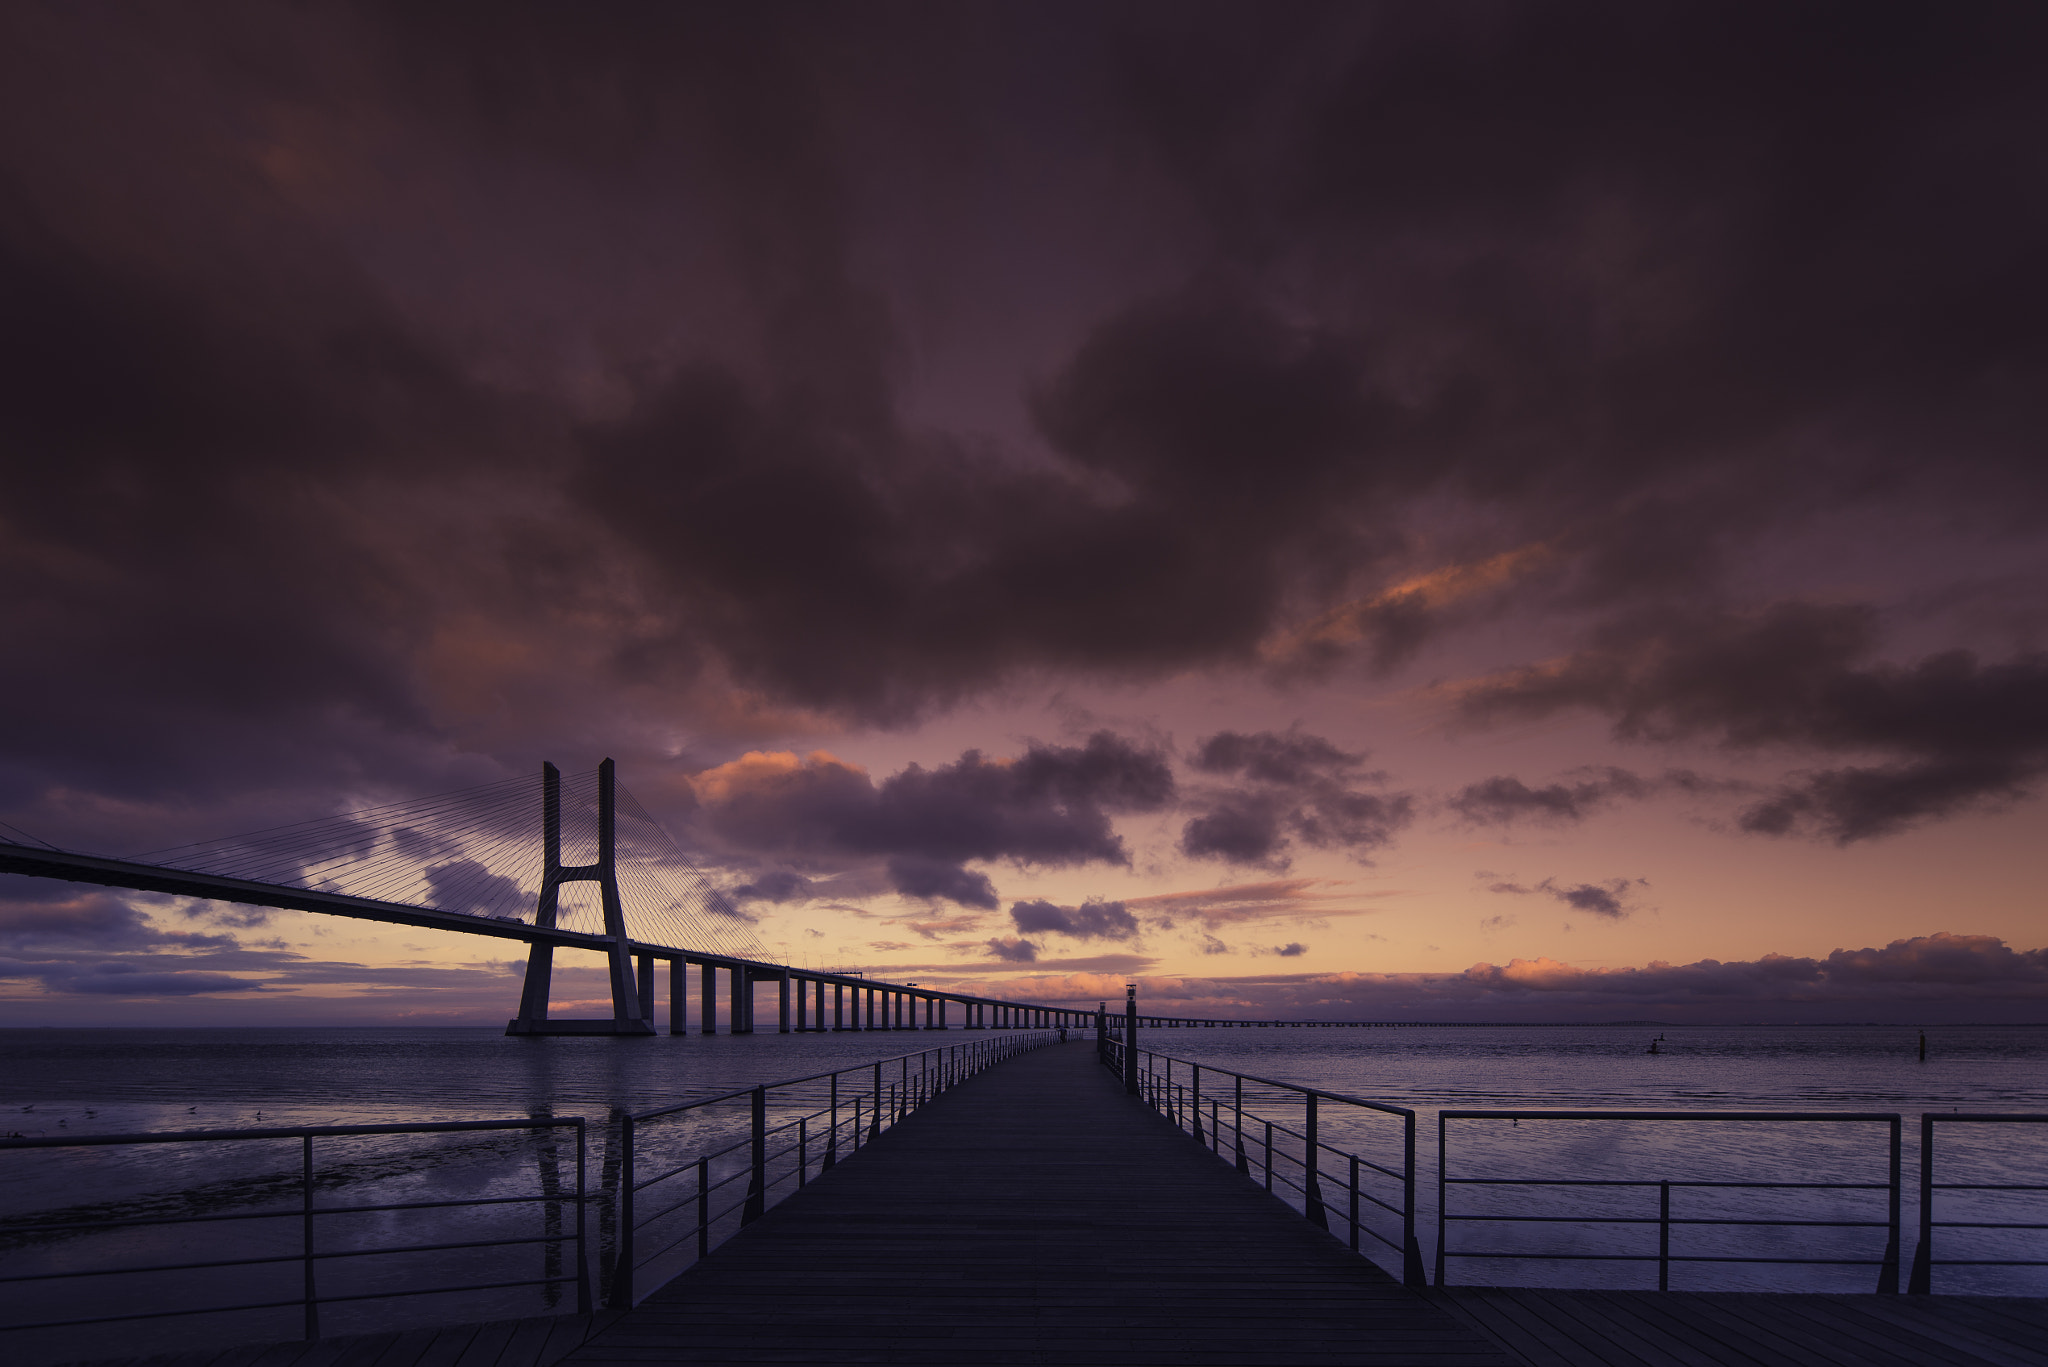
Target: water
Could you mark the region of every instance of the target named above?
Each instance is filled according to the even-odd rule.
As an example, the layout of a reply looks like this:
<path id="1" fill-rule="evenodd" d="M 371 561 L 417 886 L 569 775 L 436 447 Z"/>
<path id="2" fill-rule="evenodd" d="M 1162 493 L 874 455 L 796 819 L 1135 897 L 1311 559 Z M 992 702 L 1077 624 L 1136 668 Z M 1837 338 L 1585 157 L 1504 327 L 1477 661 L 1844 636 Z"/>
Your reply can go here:
<path id="1" fill-rule="evenodd" d="M 591 1187 L 617 1170 L 608 1116 L 984 1036 L 885 1032 L 793 1036 L 509 1039 L 491 1030 L 430 1029 L 0 1030 L 0 1132 L 64 1135 L 582 1115 L 590 1120 Z M 1644 1052 L 1655 1029 L 1608 1028 L 1145 1031 L 1143 1047 L 1200 1063 L 1417 1109 L 1419 1235 L 1426 1261 L 1435 1256 L 1437 1112 L 1446 1108 L 1903 1112 L 1906 1262 L 1913 1248 L 1920 1111 L 2048 1112 L 2048 1027 L 1947 1027 L 1931 1030 L 1923 1064 L 1914 1031 L 1897 1027 L 1666 1028 L 1658 1056 Z M 225 1229 L 232 1257 L 296 1250 L 301 1153 L 294 1142 L 1 1154 L 0 1217 L 98 1221 L 97 1233 L 0 1238 L 0 1275 L 216 1256 Z M 1883 1125 L 1617 1124 L 1452 1120 L 1448 1151 L 1452 1176 L 1884 1182 L 1889 1140 Z M 511 1131 L 320 1142 L 317 1201 L 325 1207 L 574 1189 L 574 1141 Z M 0 1324 L 122 1303 L 160 1309 L 148 1296 L 213 1296 L 229 1280 L 242 1300 L 295 1298 L 296 1261 L 167 1278 L 0 1285 Z M 283 1310 L 0 1339 L 21 1363 L 297 1335 L 297 1311 Z M 564 1273 L 552 1244 L 321 1264 L 323 1294 L 388 1294 L 460 1264 L 476 1282 Z M 530 1289 L 330 1306 L 321 1327 L 327 1333 L 572 1308 L 572 1287 L 545 1296 Z M 1680 1188 L 1671 1199 L 1677 1217 L 1883 1220 L 1884 1193 Z M 1884 1231 L 1843 1224 L 1809 1231 L 1701 1225 L 1674 1229 L 1673 1250 L 1696 1254 L 1871 1257 Z M 1942 1133 L 1942 1180 L 2048 1183 L 2048 1125 Z M 1656 1188 L 1464 1188 L 1453 1188 L 1452 1212 L 1656 1216 Z M 1655 1225 L 1452 1224 L 1452 1249 L 1654 1252 Z M 1654 1264 L 1452 1258 L 1449 1279 L 1458 1284 L 1654 1286 Z M 1675 1264 L 1673 1287 L 1870 1290 L 1874 1269 L 1819 1263 L 1771 1266 Z M 1399 1121 L 1325 1104 L 1323 1138 L 1375 1162 L 1399 1163 Z M 531 1203 L 435 1216 L 448 1243 L 537 1233 Z M 1938 1268 L 1938 1290 L 2048 1294 L 2040 1269 Z M 1946 1218 L 2043 1220 L 2041 1193 L 1944 1196 Z M 2038 1230 L 1943 1234 L 1945 1257 L 1971 1246 L 1978 1256 L 2048 1257 Z M 139 1233 L 103 1226 L 147 1214 L 220 1215 L 279 1211 L 265 1220 Z M 1257 1151 L 1264 1121 L 1299 1125 L 1299 1098 L 1251 1086 L 1247 1138 Z M 326 1218 L 357 1224 L 335 1247 L 416 1241 L 390 1214 Z M 1232 1116 L 1229 1083 L 1209 1072 L 1204 1094 Z M 1324 1191 L 1341 1213 L 1349 1193 Z"/>

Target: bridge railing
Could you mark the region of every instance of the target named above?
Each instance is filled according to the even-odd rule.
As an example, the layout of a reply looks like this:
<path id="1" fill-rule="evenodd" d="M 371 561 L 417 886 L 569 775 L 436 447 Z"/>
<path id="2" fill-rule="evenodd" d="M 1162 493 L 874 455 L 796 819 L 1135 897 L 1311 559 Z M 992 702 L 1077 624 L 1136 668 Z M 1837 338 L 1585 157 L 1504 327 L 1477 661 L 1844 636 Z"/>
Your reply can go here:
<path id="1" fill-rule="evenodd" d="M 607 1305 L 630 1308 L 643 1284 L 652 1289 L 705 1256 L 720 1242 L 959 1082 L 1018 1054 L 1057 1041 L 1051 1031 L 1033 1031 L 942 1046 L 824 1073 L 770 1083 L 623 1117 L 621 1125 L 618 1238 L 607 1281 Z"/>
<path id="2" fill-rule="evenodd" d="M 0 1221 L 4 1301 L 28 1317 L 0 1324 L 8 1334 L 64 1330 L 71 1349 L 82 1327 L 211 1315 L 293 1311 L 306 1340 L 320 1337 L 322 1306 L 538 1287 L 549 1307 L 573 1284 L 578 1312 L 589 1313 L 591 1297 L 585 1250 L 586 1122 L 578 1117 L 41 1137 L 0 1141 L 0 1152 L 116 1150 L 88 1164 L 98 1185 L 127 1195 Z M 16 1163 L 11 1188 L 75 1197 L 76 1174 L 59 1167 L 24 1173 Z M 372 1137 L 477 1135 L 479 1142 L 393 1153 L 346 1142 Z M 540 1249 L 540 1276 L 515 1276 L 490 1250 Z M 559 1130 L 574 1131 L 574 1186 L 562 1180 Z M 322 1202 L 322 1194 L 348 1189 L 377 1193 L 416 1199 Z M 202 1189 L 172 1196 L 154 1188 L 163 1177 L 187 1184 L 195 1173 L 212 1177 Z M 537 1190 L 507 1191 L 506 1159 L 515 1178 L 533 1158 Z M 506 1150 L 499 1136 L 531 1131 L 539 1144 Z M 436 1280 L 458 1250 L 467 1280 Z M 454 1189 L 491 1195 L 444 1195 L 435 1169 L 455 1174 Z M 23 1251 L 45 1257 L 42 1270 L 14 1271 Z M 290 1143 L 295 1155 L 238 1147 L 252 1143 Z M 216 1301 L 203 1296 L 233 1287 L 245 1298 Z M 219 1209 L 253 1203 L 258 1210 Z"/>
<path id="3" fill-rule="evenodd" d="M 1672 1263 L 1875 1267 L 1878 1293 L 1897 1293 L 1900 1249 L 1901 1117 L 1895 1113 L 1564 1110 L 1444 1110 L 1439 1113 L 1436 1285 L 1444 1286 L 1448 1259 L 1591 1263 L 1655 1263 L 1658 1290 L 1668 1290 Z M 1888 1169 L 1885 1180 L 1802 1181 L 1740 1177 L 1589 1175 L 1634 1161 L 1629 1149 L 1647 1146 L 1652 1162 L 1694 1174 L 1709 1166 L 1766 1166 L 1783 1162 L 1783 1144 L 1758 1127 L 1884 1126 Z M 1827 1245 L 1798 1252 L 1767 1252 L 1796 1238 L 1773 1231 L 1885 1230 L 1886 1244 L 1876 1256 Z M 1452 1175 L 1449 1139 L 1453 1122 L 1502 1122 L 1466 1139 L 1484 1158 L 1516 1175 Z M 1870 1155 L 1842 1145 L 1829 1155 L 1816 1139 L 1801 1139 L 1797 1150 L 1803 1161 L 1832 1160 L 1846 1170 Z M 1502 1200 L 1486 1210 L 1452 1209 L 1452 1190 L 1493 1190 Z M 1882 1195 L 1884 1213 L 1844 1219 L 1839 1197 L 1855 1203 L 1858 1193 Z M 1451 1246 L 1451 1231 L 1476 1225 L 1491 1226 L 1494 1246 Z M 1618 1244 L 1611 1233 L 1625 1229 L 1656 1230 L 1656 1249 Z M 1752 1126 L 1714 1141 L 1680 1126 Z M 1673 1231 L 1708 1232 L 1693 1249 L 1673 1250 Z M 1548 1163 L 1571 1163 L 1575 1175 L 1528 1173 Z M 1541 1245 L 1533 1237 L 1537 1227 L 1569 1231 Z M 1536 1147 L 1550 1136 L 1565 1147 L 1545 1153 Z M 1637 1199 L 1655 1194 L 1655 1209 Z M 1674 1214 L 1674 1195 L 1688 1207 Z"/>
<path id="4" fill-rule="evenodd" d="M 1319 1228 L 1330 1229 L 1333 1216 L 1351 1250 L 1372 1258 L 1376 1245 L 1408 1286 L 1425 1286 L 1424 1266 L 1415 1232 L 1415 1112 L 1409 1109 L 1180 1059 L 1139 1048 L 1136 1073 L 1140 1097 L 1192 1139 L 1294 1207 Z M 1103 1063 L 1120 1076 L 1125 1076 L 1125 1043 L 1112 1035 L 1101 1042 Z"/>
<path id="5" fill-rule="evenodd" d="M 2025 1212 L 2040 1216 L 2048 1183 L 1937 1181 L 1936 1126 L 2048 1125 L 2048 1114 L 1963 1114 L 1950 1112 L 1921 1114 L 1920 1152 L 1919 1239 L 1909 1280 L 1909 1294 L 1932 1293 L 1932 1271 L 1935 1266 L 2033 1268 L 2048 1266 L 2048 1258 L 2016 1256 L 1935 1256 L 1935 1229 L 1977 1232 L 1963 1237 L 1965 1252 L 1988 1255 L 2043 1251 L 2040 1240 L 2025 1237 L 2048 1229 L 2043 1220 L 1936 1218 L 1936 1192 L 1955 1193 L 1948 1204 L 1963 1215 L 2008 1217 Z M 1993 1157 L 1999 1175 L 2010 1175 L 2011 1154 L 2002 1150 Z"/>

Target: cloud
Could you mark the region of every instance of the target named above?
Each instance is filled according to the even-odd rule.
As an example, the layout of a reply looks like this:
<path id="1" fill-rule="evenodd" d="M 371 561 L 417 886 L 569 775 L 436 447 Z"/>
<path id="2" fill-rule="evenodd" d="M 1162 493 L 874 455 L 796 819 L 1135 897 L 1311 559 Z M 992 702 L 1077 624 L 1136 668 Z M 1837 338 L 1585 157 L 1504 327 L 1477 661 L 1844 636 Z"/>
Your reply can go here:
<path id="1" fill-rule="evenodd" d="M 1148 924 L 1170 930 L 1180 919 L 1192 919 L 1210 932 L 1225 926 L 1280 921 L 1306 923 L 1370 914 L 1370 908 L 1341 905 L 1346 902 L 1384 900 L 1407 895 L 1395 888 L 1355 892 L 1345 880 L 1293 878 L 1126 898 L 1124 905 Z"/>
<path id="2" fill-rule="evenodd" d="M 1126 864 L 1129 857 L 1110 820 L 1115 813 L 1157 811 L 1172 802 L 1177 788 L 1164 755 L 1102 730 L 1077 747 L 1032 743 L 1015 759 L 991 760 L 974 750 L 935 770 L 913 765 L 877 784 L 863 771 L 821 751 L 805 756 L 756 752 L 696 775 L 691 782 L 700 804 L 695 825 L 733 849 L 884 858 L 892 886 L 907 895 L 951 900 L 989 910 L 997 905 L 994 885 L 985 874 L 963 868 L 965 861 L 1007 859 L 1026 864 L 1057 867 L 1094 862 Z"/>
<path id="3" fill-rule="evenodd" d="M 1839 949 L 1819 958 L 1769 954 L 1747 961 L 1652 962 L 1640 967 L 1588 968 L 1543 958 L 1476 964 L 1462 972 L 1390 974 L 1350 972 L 1192 977 L 1140 976 L 1140 1007 L 1171 1002 L 1174 1012 L 1192 1016 L 1333 1020 L 1552 1021 L 1657 1018 L 1706 1024 L 1770 1020 L 2037 1020 L 2048 1001 L 2048 949 L 2014 950 L 1996 937 L 1945 933 L 1894 940 L 1881 948 Z M 1097 999 L 1121 1002 L 1123 979 L 1104 972 L 1077 971 L 982 984 L 981 990 L 1089 1006 Z"/>
<path id="4" fill-rule="evenodd" d="M 1317 848 L 1343 848 L 1365 863 L 1365 852 L 1387 845 L 1413 818 L 1414 804 L 1411 795 L 1365 792 L 1361 785 L 1382 785 L 1385 776 L 1358 772 L 1365 756 L 1342 751 L 1323 738 L 1293 730 L 1285 733 L 1216 733 L 1197 747 L 1192 766 L 1205 774 L 1238 779 L 1251 787 L 1209 789 L 1194 800 L 1201 813 L 1185 822 L 1179 847 L 1190 857 L 1216 859 L 1235 864 L 1284 868 L 1293 841 Z"/>
<path id="5" fill-rule="evenodd" d="M 759 875 L 748 883 L 731 889 L 730 896 L 737 900 L 763 900 L 778 904 L 810 899 L 814 885 L 810 879 L 791 871 L 778 870 Z"/>
<path id="6" fill-rule="evenodd" d="M 1876 619 L 1867 608 L 1786 602 L 1752 614 L 1703 614 L 1604 628 L 1597 643 L 1560 661 L 1512 670 L 1473 683 L 1455 693 L 1456 711 L 1470 724 L 1540 718 L 1570 708 L 1606 713 L 1621 740 L 1667 742 L 1704 737 L 1732 750 L 1816 751 L 1880 756 L 1887 762 L 1807 773 L 1742 813 L 1743 828 L 1772 835 L 1808 830 L 1841 844 L 1891 834 L 1922 821 L 2023 795 L 2048 766 L 2048 657 L 2025 655 L 1988 665 L 1968 651 L 1945 651 L 1906 665 L 1869 660 L 1877 645 Z"/>
<path id="7" fill-rule="evenodd" d="M 1285 945 L 1273 948 L 1270 952 L 1279 957 L 1296 957 L 1306 953 L 1308 946 L 1298 942 L 1291 942 Z"/>
<path id="8" fill-rule="evenodd" d="M 1611 920 L 1623 919 L 1635 909 L 1628 899 L 1634 887 L 1648 886 L 1647 880 L 1619 878 L 1601 884 L 1581 883 L 1569 886 L 1560 885 L 1555 879 L 1547 878 L 1531 887 L 1510 881 L 1495 881 L 1486 888 L 1491 893 L 1518 895 L 1547 895 L 1576 910 Z M 1494 923 L 1506 924 L 1500 918 L 1494 918 Z"/>
<path id="9" fill-rule="evenodd" d="M 1498 776 L 1465 786 L 1446 805 L 1468 821 L 1478 824 L 1509 824 L 1519 819 L 1558 824 L 1580 822 L 1597 809 L 1617 799 L 1645 797 L 1653 785 L 1626 770 L 1611 767 L 1580 771 L 1585 776 L 1532 789 L 1513 775 Z"/>
<path id="10" fill-rule="evenodd" d="M 1038 946 L 1032 942 L 1021 938 L 995 938 L 986 942 L 986 948 L 1000 960 L 1012 963 L 1033 963 L 1038 958 Z"/>
<path id="11" fill-rule="evenodd" d="M 1132 940 L 1139 934 L 1138 922 L 1123 902 L 1090 901 L 1076 907 L 1063 907 L 1041 900 L 1014 903 L 1009 914 L 1019 932 L 1030 933 L 1048 932 L 1086 939 Z"/>

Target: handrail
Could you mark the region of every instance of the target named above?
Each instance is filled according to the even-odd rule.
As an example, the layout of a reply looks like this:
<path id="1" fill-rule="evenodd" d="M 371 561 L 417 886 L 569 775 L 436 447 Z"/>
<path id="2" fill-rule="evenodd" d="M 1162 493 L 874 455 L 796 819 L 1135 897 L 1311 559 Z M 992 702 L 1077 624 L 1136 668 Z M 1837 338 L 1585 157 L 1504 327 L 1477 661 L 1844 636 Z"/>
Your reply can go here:
<path id="1" fill-rule="evenodd" d="M 1349 1249 L 1362 1254 L 1361 1235 L 1379 1243 L 1399 1259 L 1403 1283 L 1418 1288 L 1427 1284 L 1415 1229 L 1415 1111 L 1325 1089 L 1294 1084 L 1140 1049 L 1136 1050 L 1139 1096 L 1173 1124 L 1251 1181 L 1254 1152 L 1266 1191 L 1273 1192 L 1275 1181 L 1299 1194 L 1305 1219 L 1328 1231 L 1330 1202 L 1322 1194 L 1326 1178 L 1348 1197 L 1342 1213 Z M 1328 1143 L 1320 1135 L 1321 1108 L 1326 1101 L 1401 1119 L 1401 1156 L 1398 1167 L 1383 1164 Z M 1304 1119 L 1300 1131 L 1255 1113 L 1253 1119 L 1264 1128 L 1248 1153 L 1245 1142 L 1246 1082 L 1300 1096 Z M 1234 1139 L 1232 1156 L 1224 1157 L 1224 1103 L 1211 1093 L 1204 1127 L 1202 1079 L 1204 1072 L 1233 1079 L 1229 1121 Z M 1117 1075 L 1127 1077 L 1123 1040 L 1108 1035 L 1098 1040 L 1099 1058 Z M 1362 1207 L 1375 1208 L 1400 1220 L 1398 1238 L 1383 1234 L 1362 1217 Z M 1398 1184 L 1398 1201 L 1384 1200 L 1361 1182 L 1370 1173 Z M 1323 1166 L 1326 1154 L 1347 1165 L 1342 1173 L 1330 1172 Z M 1172 1076 L 1176 1063 L 1190 1070 L 1185 1085 Z M 1275 1142 L 1276 1136 L 1297 1142 L 1299 1156 Z M 1275 1167 L 1280 1162 L 1292 1164 L 1299 1177 Z"/>
<path id="2" fill-rule="evenodd" d="M 621 1118 L 618 1244 L 606 1270 L 605 1304 L 616 1309 L 633 1305 L 642 1270 L 694 1240 L 694 1260 L 701 1260 L 734 1229 L 750 1224 L 793 1189 L 799 1189 L 859 1149 L 959 1082 L 1020 1053 L 1057 1041 L 1054 1031 L 1037 1031 L 976 1039 L 647 1110 Z M 743 1099 L 750 1107 L 743 1137 L 663 1158 L 660 1171 L 643 1176 L 644 1127 Z M 770 1124 L 770 1092 L 824 1083 L 824 1097 L 793 1096 L 776 1104 L 786 1113 Z M 713 1195 L 745 1179 L 745 1190 L 721 1208 L 714 1208 Z M 641 1210 L 642 1196 L 660 1187 L 663 1206 L 649 1214 Z M 862 1085 L 842 1095 L 841 1079 L 856 1074 Z M 655 1228 L 688 1212 L 690 1223 Z M 661 1245 L 643 1253 L 640 1244 L 658 1239 Z M 826 1121 L 821 1134 L 812 1134 L 813 1122 Z M 679 1193 L 663 1185 L 679 1181 Z"/>
<path id="3" fill-rule="evenodd" d="M 587 1126 L 582 1117 L 202 1130 L 0 1140 L 0 1151 L 296 1139 L 300 1143 L 299 1203 L 296 1208 L 195 1216 L 158 1216 L 106 1221 L 10 1221 L 0 1224 L 0 1233 L 30 1234 L 291 1219 L 299 1222 L 299 1250 L 293 1253 L 17 1274 L 0 1278 L 0 1283 L 15 1285 L 100 1276 L 128 1276 L 289 1263 L 301 1264 L 300 1294 L 294 1298 L 2 1324 L 0 1332 L 42 1330 L 193 1315 L 301 1307 L 305 1339 L 318 1338 L 320 1305 L 409 1296 L 575 1284 L 579 1313 L 589 1314 L 591 1301 L 585 1231 Z M 566 1129 L 576 1132 L 575 1191 L 547 1191 L 545 1176 L 538 1195 L 322 1206 L 315 1204 L 314 1140 L 336 1137 Z M 480 1284 L 417 1286 L 361 1294 L 321 1295 L 315 1267 L 330 1260 L 536 1244 L 548 1246 L 542 1277 Z M 522 1204 L 542 1204 L 545 1217 L 540 1235 L 456 1242 L 434 1242 L 323 1250 L 316 1243 L 316 1222 L 320 1217 Z M 576 1274 L 555 1276 L 563 1243 L 574 1243 Z M 558 1226 L 561 1206 L 575 1205 L 574 1234 L 564 1234 Z"/>
<path id="4" fill-rule="evenodd" d="M 2048 1223 L 1935 1220 L 1934 1203 L 1936 1191 L 2021 1191 L 2048 1192 L 2048 1184 L 1936 1182 L 1936 1124 L 2048 1124 L 2048 1113 L 1922 1113 L 1921 1118 L 1919 1218 L 1919 1239 L 1909 1278 L 1908 1294 L 1932 1294 L 1932 1269 L 1936 1266 L 2048 1266 L 2048 1259 L 1935 1258 L 1934 1253 L 1935 1228 L 2045 1230 Z"/>
<path id="5" fill-rule="evenodd" d="M 1455 1109 L 1439 1111 L 1437 1245 L 1434 1284 L 1445 1286 L 1448 1258 L 1472 1258 L 1591 1262 L 1657 1262 L 1659 1290 L 1669 1290 L 1669 1269 L 1673 1262 L 1802 1265 L 1878 1266 L 1878 1293 L 1895 1294 L 1898 1289 L 1901 1188 L 1901 1117 L 1896 1113 L 1844 1112 Z M 1554 1121 L 1748 1123 L 1877 1123 L 1889 1126 L 1889 1176 L 1885 1182 L 1744 1181 L 1654 1178 L 1453 1177 L 1449 1175 L 1448 1123 L 1459 1120 Z M 1881 1258 L 1815 1258 L 1672 1253 L 1670 1243 L 1672 1226 L 1827 1228 L 1885 1228 L 1889 1239 Z M 1887 1192 L 1887 1217 L 1882 1220 L 1802 1220 L 1778 1218 L 1674 1217 L 1671 1213 L 1671 1191 L 1689 1189 L 1820 1190 L 1866 1190 Z M 1657 1253 L 1603 1253 L 1452 1249 L 1448 1247 L 1448 1225 L 1461 1222 L 1496 1224 L 1656 1225 L 1660 1234 Z M 1611 1216 L 1576 1211 L 1558 1216 L 1450 1212 L 1448 1190 L 1452 1186 L 1657 1189 L 1659 1198 L 1657 1215 Z"/>

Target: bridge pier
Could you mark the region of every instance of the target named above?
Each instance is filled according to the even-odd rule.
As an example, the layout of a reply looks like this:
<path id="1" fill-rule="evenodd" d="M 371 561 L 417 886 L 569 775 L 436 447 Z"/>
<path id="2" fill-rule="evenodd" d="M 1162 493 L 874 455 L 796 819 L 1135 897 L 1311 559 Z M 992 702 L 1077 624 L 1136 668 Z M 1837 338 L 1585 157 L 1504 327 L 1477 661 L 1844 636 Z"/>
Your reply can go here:
<path id="1" fill-rule="evenodd" d="M 606 952 L 614 1011 L 611 1019 L 550 1019 L 548 1012 L 553 946 L 536 942 L 532 947 L 518 1015 L 508 1022 L 506 1034 L 525 1036 L 602 1034 L 652 1036 L 652 959 L 642 955 L 637 983 L 616 876 L 615 763 L 608 757 L 599 767 L 598 858 L 594 864 L 566 868 L 561 862 L 560 772 L 551 762 L 543 766 L 543 880 L 536 907 L 535 928 L 554 929 L 557 920 L 560 884 L 576 881 L 596 882 L 600 887 L 606 935 L 611 941 Z"/>

